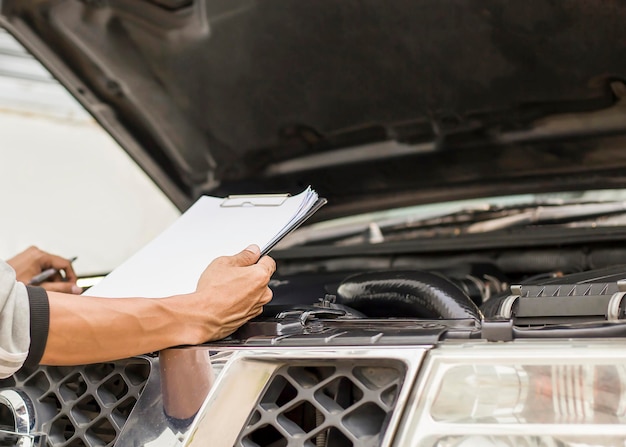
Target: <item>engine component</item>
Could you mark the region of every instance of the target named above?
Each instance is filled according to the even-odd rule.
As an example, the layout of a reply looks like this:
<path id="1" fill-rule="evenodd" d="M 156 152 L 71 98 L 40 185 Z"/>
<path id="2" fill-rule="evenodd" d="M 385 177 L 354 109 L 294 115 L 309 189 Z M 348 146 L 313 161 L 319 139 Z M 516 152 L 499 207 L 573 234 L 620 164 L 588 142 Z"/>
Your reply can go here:
<path id="1" fill-rule="evenodd" d="M 497 318 L 513 320 L 516 325 L 538 325 L 568 323 L 566 324 L 600 321 L 616 321 L 625 318 L 626 269 L 623 265 L 594 271 L 590 276 L 589 272 L 569 275 L 552 279 L 511 286 L 511 293 L 488 302 L 482 309 L 487 319 Z"/>
<path id="2" fill-rule="evenodd" d="M 337 291 L 337 302 L 348 306 L 362 312 L 370 317 L 405 317 L 443 319 L 466 319 L 481 320 L 481 314 L 474 302 L 458 287 L 443 277 L 433 273 L 421 271 L 386 271 L 357 274 L 349 277 L 340 284 Z"/>

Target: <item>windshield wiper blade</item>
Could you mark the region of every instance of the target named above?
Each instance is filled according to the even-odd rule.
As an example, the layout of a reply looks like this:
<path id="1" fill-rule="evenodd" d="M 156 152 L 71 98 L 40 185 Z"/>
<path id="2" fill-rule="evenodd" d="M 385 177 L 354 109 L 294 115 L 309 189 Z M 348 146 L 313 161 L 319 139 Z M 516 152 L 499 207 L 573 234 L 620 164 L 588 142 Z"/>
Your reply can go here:
<path id="1" fill-rule="evenodd" d="M 276 248 L 280 249 L 311 244 L 343 241 L 351 238 L 366 235 L 365 239 L 370 243 L 384 242 L 384 236 L 383 231 L 387 233 L 432 227 L 446 227 L 474 222 L 477 220 L 477 216 L 499 216 L 503 209 L 485 202 L 475 204 L 451 211 L 432 211 L 417 218 L 413 215 L 354 221 L 326 226 L 322 223 L 301 228 L 286 237 Z"/>

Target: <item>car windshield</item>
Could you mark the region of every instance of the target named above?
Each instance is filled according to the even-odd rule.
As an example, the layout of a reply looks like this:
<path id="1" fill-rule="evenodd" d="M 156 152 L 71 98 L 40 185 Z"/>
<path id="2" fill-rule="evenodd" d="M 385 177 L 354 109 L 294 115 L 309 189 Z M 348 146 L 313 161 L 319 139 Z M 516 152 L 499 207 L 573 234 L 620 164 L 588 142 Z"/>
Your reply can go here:
<path id="1" fill-rule="evenodd" d="M 456 236 L 466 233 L 484 233 L 519 226 L 549 224 L 557 224 L 570 227 L 590 226 L 626 226 L 626 189 L 610 189 L 501 196 L 429 204 L 391 209 L 325 221 L 307 226 L 293 233 L 278 247 L 283 249 L 298 245 L 332 242 L 341 245 L 367 242 L 374 243 L 398 239 L 433 236 Z"/>

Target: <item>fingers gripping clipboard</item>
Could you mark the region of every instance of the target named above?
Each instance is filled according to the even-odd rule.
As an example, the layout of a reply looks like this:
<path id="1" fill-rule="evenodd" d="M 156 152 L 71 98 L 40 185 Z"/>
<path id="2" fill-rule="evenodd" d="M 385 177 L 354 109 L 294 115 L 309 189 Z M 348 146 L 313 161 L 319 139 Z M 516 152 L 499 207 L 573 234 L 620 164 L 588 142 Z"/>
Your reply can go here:
<path id="1" fill-rule="evenodd" d="M 326 199 L 320 197 L 310 187 L 301 193 L 293 196 L 286 194 L 270 194 L 229 196 L 225 198 L 202 196 L 166 230 L 85 293 L 91 296 L 114 297 L 161 297 L 194 291 L 200 274 L 211 261 L 219 256 L 236 254 L 251 244 L 257 244 L 261 249 L 262 254 L 267 254 L 281 239 L 299 226 L 326 203 Z"/>

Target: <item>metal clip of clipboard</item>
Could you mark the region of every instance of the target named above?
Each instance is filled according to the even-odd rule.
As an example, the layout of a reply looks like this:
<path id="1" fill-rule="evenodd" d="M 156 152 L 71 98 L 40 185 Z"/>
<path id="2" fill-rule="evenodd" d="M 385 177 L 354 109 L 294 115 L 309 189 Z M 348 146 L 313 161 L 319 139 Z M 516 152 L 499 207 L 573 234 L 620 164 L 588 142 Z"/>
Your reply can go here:
<path id="1" fill-rule="evenodd" d="M 277 206 L 281 206 L 290 196 L 290 194 L 269 194 L 247 195 L 230 195 L 224 198 L 220 206 L 224 208 L 235 207 L 258 206 L 264 206 L 268 207 Z"/>

